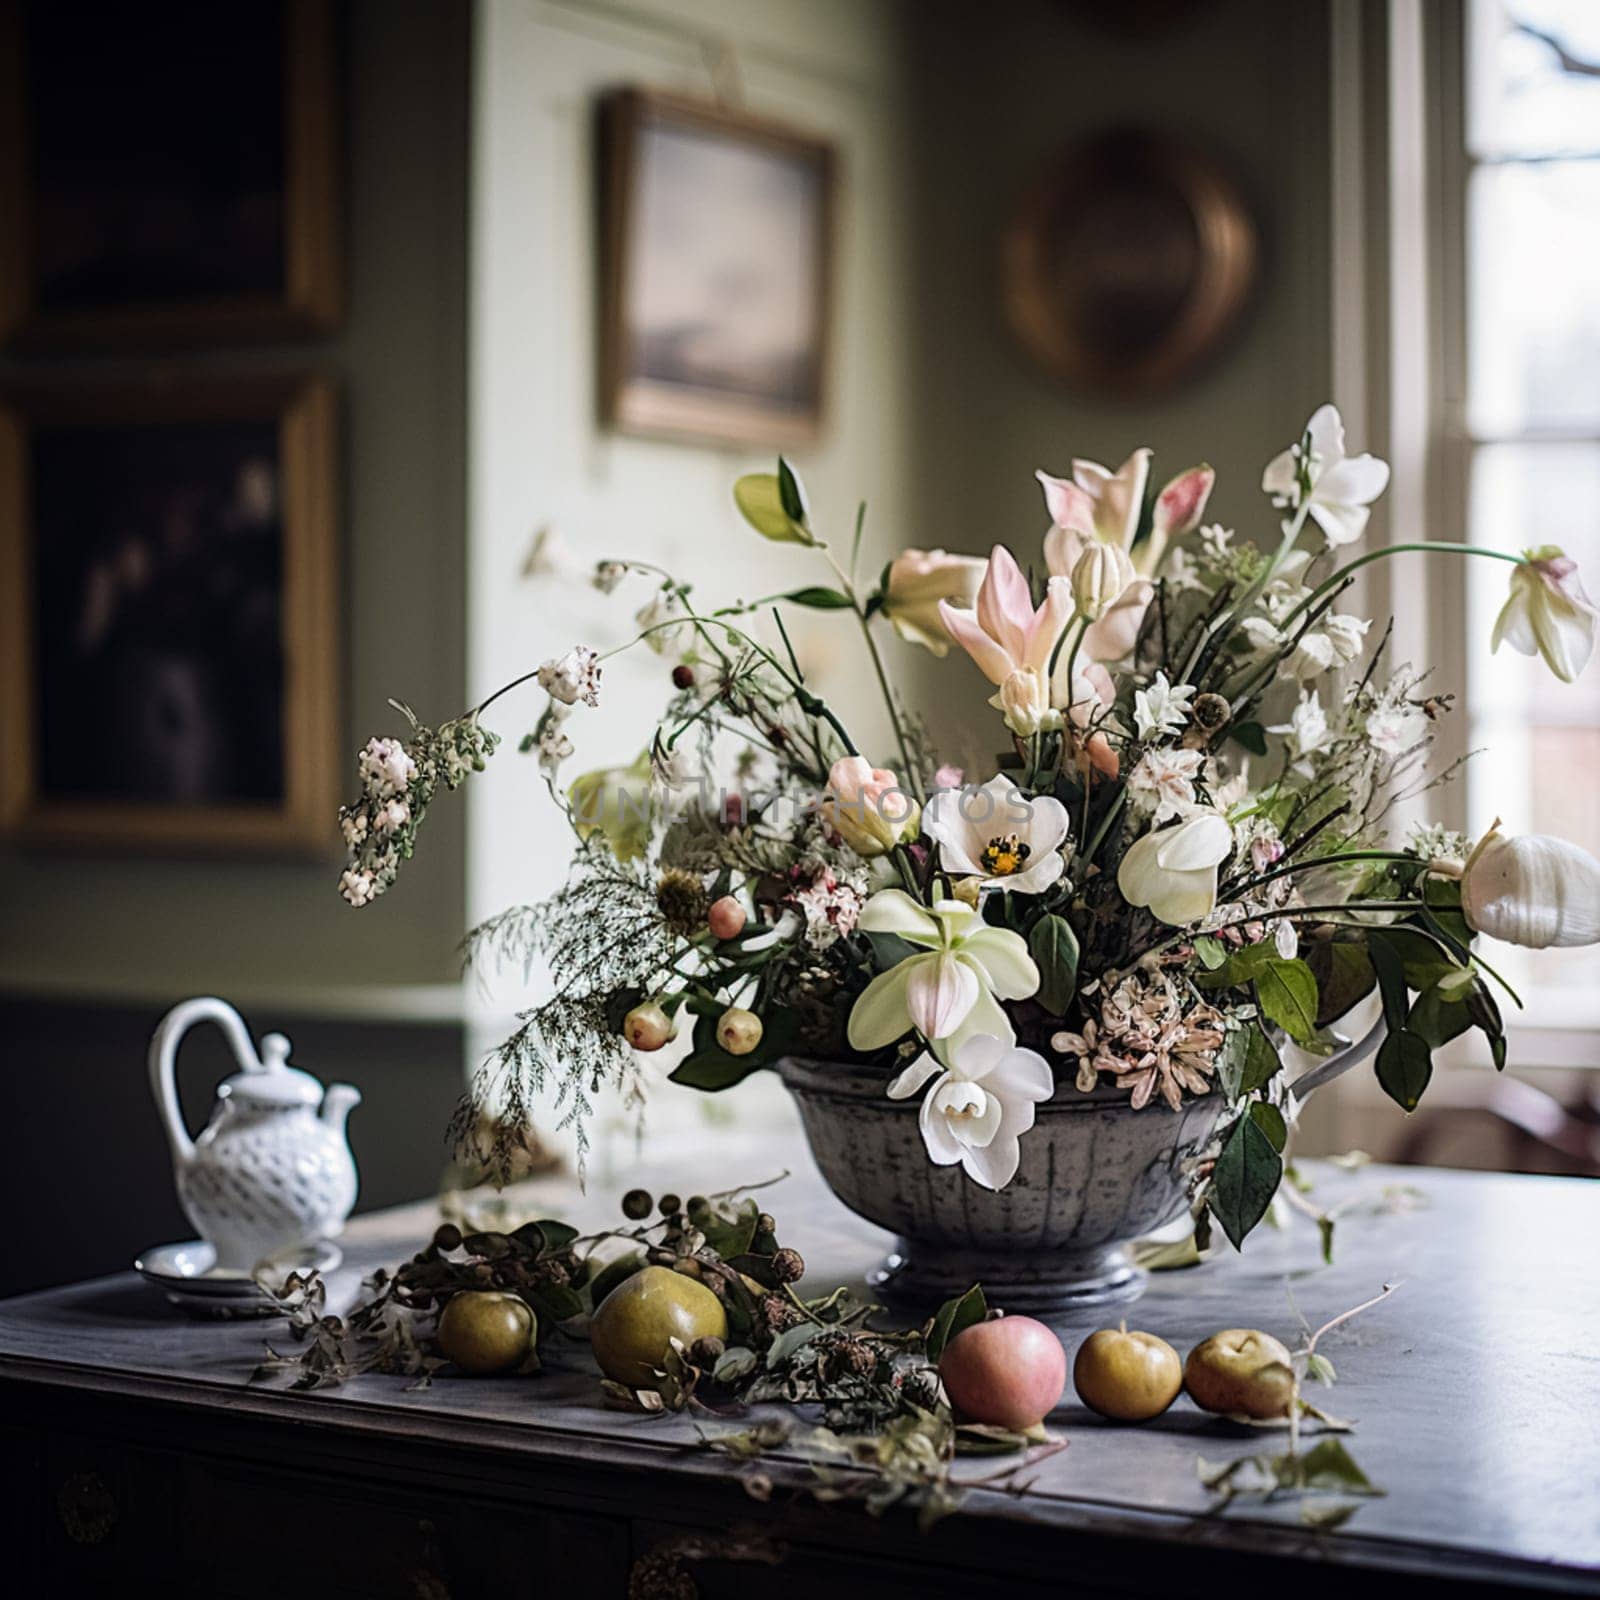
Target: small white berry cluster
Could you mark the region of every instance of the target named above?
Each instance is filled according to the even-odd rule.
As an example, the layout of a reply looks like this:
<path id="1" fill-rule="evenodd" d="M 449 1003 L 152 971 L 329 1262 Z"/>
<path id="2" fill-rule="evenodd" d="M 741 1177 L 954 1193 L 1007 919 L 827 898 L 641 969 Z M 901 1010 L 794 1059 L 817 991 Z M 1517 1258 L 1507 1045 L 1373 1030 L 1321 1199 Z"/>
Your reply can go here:
<path id="1" fill-rule="evenodd" d="M 482 770 L 499 739 L 469 716 L 431 730 L 412 719 L 414 734 L 409 744 L 387 738 L 371 738 L 357 757 L 363 793 L 360 799 L 339 809 L 340 826 L 349 852 L 349 864 L 339 880 L 339 891 L 352 907 L 364 906 L 382 894 L 397 877 L 400 862 L 412 856 L 416 831 L 437 788 L 456 789 L 470 772 Z"/>

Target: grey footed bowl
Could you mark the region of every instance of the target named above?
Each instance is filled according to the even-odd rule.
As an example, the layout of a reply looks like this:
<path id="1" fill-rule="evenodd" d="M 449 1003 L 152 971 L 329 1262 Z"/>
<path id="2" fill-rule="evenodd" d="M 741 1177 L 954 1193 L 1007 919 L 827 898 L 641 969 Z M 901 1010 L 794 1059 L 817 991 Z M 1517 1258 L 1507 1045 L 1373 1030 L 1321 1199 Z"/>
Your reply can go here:
<path id="1" fill-rule="evenodd" d="M 1068 1081 L 1037 1108 L 1034 1128 L 1020 1138 L 1020 1170 L 1004 1190 L 993 1192 L 972 1181 L 959 1166 L 941 1167 L 929 1161 L 918 1124 L 920 1098 L 889 1100 L 883 1070 L 785 1057 L 777 1069 L 799 1106 L 810 1146 L 825 1180 L 849 1210 L 898 1235 L 899 1245 L 873 1277 L 873 1286 L 888 1299 L 916 1307 L 932 1306 L 981 1282 L 990 1301 L 1013 1311 L 1055 1311 L 1138 1298 L 1147 1276 L 1130 1258 L 1129 1244 L 1180 1215 L 1189 1203 L 1195 1163 L 1214 1133 L 1226 1107 L 1220 1092 L 1186 1102 L 1178 1113 L 1158 1101 L 1134 1112 L 1124 1091 L 1104 1087 L 1085 1094 Z"/>

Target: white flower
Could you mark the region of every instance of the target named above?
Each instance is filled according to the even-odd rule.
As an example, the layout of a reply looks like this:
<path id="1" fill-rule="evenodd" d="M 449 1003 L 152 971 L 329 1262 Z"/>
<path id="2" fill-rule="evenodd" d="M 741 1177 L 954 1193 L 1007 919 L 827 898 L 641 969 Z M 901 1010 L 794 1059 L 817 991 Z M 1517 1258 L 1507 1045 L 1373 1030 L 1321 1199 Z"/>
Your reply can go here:
<path id="1" fill-rule="evenodd" d="M 416 774 L 416 764 L 399 741 L 385 738 L 371 738 L 360 754 L 357 766 L 365 788 L 374 798 L 386 798 L 404 792 Z"/>
<path id="2" fill-rule="evenodd" d="M 971 905 L 948 899 L 926 908 L 901 889 L 884 889 L 870 897 L 856 925 L 862 932 L 894 934 L 921 950 L 875 977 L 854 1003 L 846 1030 L 851 1048 L 866 1053 L 892 1043 L 913 1027 L 932 1043 L 984 1032 L 1010 1042 L 1014 1035 L 1000 1001 L 1027 999 L 1038 989 L 1039 973 L 1020 934 L 986 924 Z"/>
<path id="3" fill-rule="evenodd" d="M 1153 822 L 1158 825 L 1170 818 L 1185 814 L 1195 803 L 1194 782 L 1200 775 L 1205 756 L 1201 751 L 1169 748 L 1147 750 L 1128 778 L 1129 791 L 1144 805 L 1154 807 Z"/>
<path id="4" fill-rule="evenodd" d="M 1279 508 L 1299 509 L 1305 487 L 1309 485 L 1309 514 L 1322 529 L 1330 548 L 1359 540 L 1369 519 L 1369 506 L 1384 490 L 1390 477 L 1388 464 L 1368 454 L 1346 457 L 1344 427 L 1337 408 L 1326 403 L 1313 414 L 1306 427 L 1306 446 L 1298 443 L 1274 458 L 1263 472 L 1262 489 Z"/>
<path id="5" fill-rule="evenodd" d="M 1570 684 L 1580 674 L 1593 651 L 1600 615 L 1584 590 L 1574 561 L 1557 546 L 1548 545 L 1525 551 L 1526 559 L 1512 568 L 1509 595 L 1495 622 L 1490 648 L 1497 650 L 1502 640 L 1524 655 L 1541 654 L 1555 676 Z"/>
<path id="6" fill-rule="evenodd" d="M 1224 818 L 1214 811 L 1204 811 L 1170 829 L 1147 833 L 1133 844 L 1125 854 L 1118 871 L 1118 888 L 1130 905 L 1147 907 L 1158 920 L 1171 926 L 1182 926 L 1205 918 L 1215 906 L 1218 867 L 1233 851 L 1232 831 Z"/>
<path id="7" fill-rule="evenodd" d="M 1507 838 L 1498 832 L 1498 820 L 1468 857 L 1461 881 L 1461 910 L 1469 926 L 1494 938 L 1531 948 L 1584 946 L 1600 942 L 1600 861 L 1581 848 L 1557 837 L 1538 835 Z"/>
<path id="8" fill-rule="evenodd" d="M 940 864 L 950 874 L 979 878 L 982 887 L 1038 895 L 1058 879 L 1065 865 L 1060 851 L 1069 827 L 1066 809 L 1051 795 L 1028 800 L 1011 779 L 998 775 L 979 788 L 940 791 L 929 800 L 923 815 L 923 830 L 940 845 Z"/>
<path id="9" fill-rule="evenodd" d="M 405 827 L 411 818 L 410 806 L 403 800 L 393 799 L 378 807 L 373 818 L 373 825 L 380 833 L 391 834 Z"/>
<path id="10" fill-rule="evenodd" d="M 1429 720 L 1420 709 L 1405 702 L 1400 702 L 1393 705 L 1379 706 L 1367 718 L 1365 729 L 1368 744 L 1381 753 L 1393 757 L 1402 755 L 1416 746 L 1426 734 Z"/>
<path id="11" fill-rule="evenodd" d="M 1221 562 L 1229 555 L 1229 547 L 1234 536 L 1234 530 L 1225 528 L 1218 524 L 1203 525 L 1198 532 L 1203 551 L 1214 562 Z"/>
<path id="12" fill-rule="evenodd" d="M 1303 690 L 1287 724 L 1271 726 L 1265 731 L 1286 737 L 1292 759 L 1301 771 L 1308 770 L 1309 757 L 1327 747 L 1330 742 L 1330 731 L 1325 712 L 1315 690 Z"/>
<path id="13" fill-rule="evenodd" d="M 635 621 L 648 648 L 660 656 L 678 650 L 692 629 L 692 624 L 677 620 L 684 617 L 685 608 L 678 590 L 672 584 L 656 589 L 649 601 L 635 614 Z"/>
<path id="14" fill-rule="evenodd" d="M 601 676 L 598 653 L 590 647 L 574 646 L 561 657 L 548 660 L 537 669 L 537 681 L 554 699 L 570 706 L 581 702 L 592 707 L 598 706 L 598 694 Z"/>
<path id="15" fill-rule="evenodd" d="M 354 850 L 366 837 L 369 830 L 369 817 L 367 811 L 361 807 L 343 808 L 340 819 L 341 829 L 347 846 Z"/>
<path id="16" fill-rule="evenodd" d="M 1061 716 L 1052 703 L 1050 685 L 1043 671 L 1025 665 L 1009 673 L 990 702 L 1002 711 L 1005 724 L 1009 730 L 1025 739 L 1043 730 L 1053 730 L 1061 726 Z"/>
<path id="17" fill-rule="evenodd" d="M 1170 685 L 1164 671 L 1158 671 L 1154 680 L 1145 688 L 1136 692 L 1134 717 L 1140 740 L 1182 730 L 1187 723 L 1190 711 L 1190 701 L 1196 691 L 1191 685 Z"/>
<path id="18" fill-rule="evenodd" d="M 951 641 L 938 609 L 942 600 L 963 607 L 973 606 L 988 564 L 981 558 L 949 554 L 941 549 L 928 550 L 908 549 L 895 558 L 888 570 L 882 597 L 882 612 L 903 640 L 922 645 L 939 658 L 946 655 Z"/>
<path id="19" fill-rule="evenodd" d="M 1202 587 L 1197 566 L 1190 552 L 1180 546 L 1172 550 L 1166 561 L 1163 577 L 1169 591 L 1179 593 Z"/>
<path id="20" fill-rule="evenodd" d="M 1244 801 L 1249 792 L 1248 761 L 1241 766 L 1241 770 L 1229 778 L 1219 786 L 1212 788 L 1212 798 L 1215 808 L 1226 813 Z"/>
<path id="21" fill-rule="evenodd" d="M 1299 639 L 1286 667 L 1291 676 L 1304 683 L 1334 668 L 1348 665 L 1360 654 L 1364 636 L 1370 627 L 1370 621 L 1351 615 L 1338 614 L 1325 617 L 1319 627 L 1308 630 Z"/>
<path id="22" fill-rule="evenodd" d="M 358 908 L 370 902 L 376 895 L 376 886 L 373 874 L 365 870 L 350 868 L 342 874 L 339 884 L 340 892 L 350 905 Z"/>
<path id="23" fill-rule="evenodd" d="M 1036 1103 L 1049 1099 L 1054 1091 L 1054 1077 L 1045 1059 L 1032 1050 L 1012 1047 L 1008 1038 L 975 1033 L 950 1052 L 950 1064 L 945 1067 L 925 1052 L 891 1082 L 886 1093 L 893 1099 L 907 1099 L 926 1088 L 918 1121 L 930 1159 L 939 1166 L 960 1163 L 970 1179 L 991 1190 L 1003 1189 L 1015 1175 L 1020 1162 L 1019 1137 L 1033 1127 Z"/>
<path id="24" fill-rule="evenodd" d="M 629 571 L 627 563 L 615 560 L 604 560 L 597 563 L 590 580 L 593 587 L 601 593 L 609 595 L 618 587 Z"/>

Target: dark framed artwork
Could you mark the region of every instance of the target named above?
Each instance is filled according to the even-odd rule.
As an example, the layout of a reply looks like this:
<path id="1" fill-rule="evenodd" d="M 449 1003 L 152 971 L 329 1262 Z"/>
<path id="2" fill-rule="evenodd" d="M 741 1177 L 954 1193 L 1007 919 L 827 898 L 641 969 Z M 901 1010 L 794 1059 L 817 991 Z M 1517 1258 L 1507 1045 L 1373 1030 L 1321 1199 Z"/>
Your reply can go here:
<path id="1" fill-rule="evenodd" d="M 1145 129 L 1111 130 L 1071 150 L 1025 195 L 1002 239 L 1001 279 L 1004 312 L 1011 329 L 1029 355 L 1048 372 L 1090 393 L 1116 398 L 1142 398 L 1166 393 L 1218 356 L 1236 331 L 1250 303 L 1257 277 L 1258 233 L 1241 191 L 1224 166 L 1186 139 Z"/>
<path id="2" fill-rule="evenodd" d="M 601 419 L 622 430 L 742 445 L 800 447 L 816 439 L 822 421 L 826 378 L 836 158 L 831 145 L 781 125 L 686 98 L 626 89 L 608 96 L 602 106 Z"/>
<path id="3" fill-rule="evenodd" d="M 165 0 L 150 6 L 115 0 L 0 0 L 0 337 L 27 351 L 188 345 L 302 337 L 329 331 L 341 313 L 339 114 L 332 0 Z"/>
<path id="4" fill-rule="evenodd" d="M 6 397 L 0 418 L 0 827 L 29 841 L 117 848 L 138 846 L 322 854 L 330 847 L 337 797 L 335 402 L 331 386 L 317 379 L 236 381 L 174 379 L 127 386 L 42 390 Z"/>

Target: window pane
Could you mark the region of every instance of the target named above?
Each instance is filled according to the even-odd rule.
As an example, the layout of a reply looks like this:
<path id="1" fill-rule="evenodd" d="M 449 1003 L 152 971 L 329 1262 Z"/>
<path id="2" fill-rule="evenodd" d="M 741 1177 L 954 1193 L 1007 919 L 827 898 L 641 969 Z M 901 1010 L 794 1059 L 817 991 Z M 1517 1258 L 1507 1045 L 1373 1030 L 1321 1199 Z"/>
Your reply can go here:
<path id="1" fill-rule="evenodd" d="M 1479 157 L 1540 156 L 1600 153 L 1600 77 L 1580 69 L 1600 62 L 1600 6 L 1593 0 L 1472 0 L 1469 48 L 1469 148 Z"/>
<path id="2" fill-rule="evenodd" d="M 1468 192 L 1470 293 L 1468 339 L 1469 412 L 1474 431 L 1495 434 L 1531 428 L 1593 428 L 1600 433 L 1600 296 L 1595 295 L 1596 263 L 1600 261 L 1600 162 L 1481 167 L 1473 173 Z"/>

